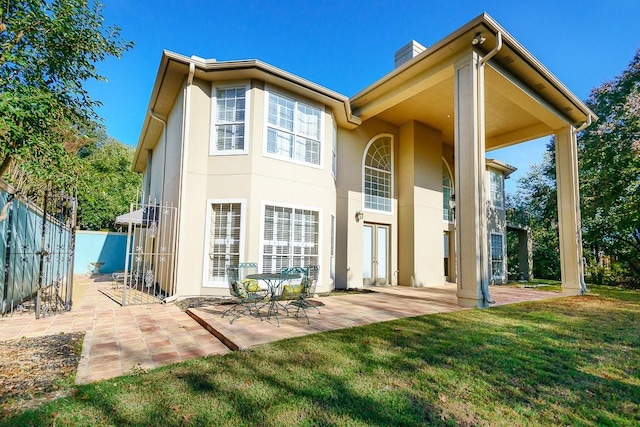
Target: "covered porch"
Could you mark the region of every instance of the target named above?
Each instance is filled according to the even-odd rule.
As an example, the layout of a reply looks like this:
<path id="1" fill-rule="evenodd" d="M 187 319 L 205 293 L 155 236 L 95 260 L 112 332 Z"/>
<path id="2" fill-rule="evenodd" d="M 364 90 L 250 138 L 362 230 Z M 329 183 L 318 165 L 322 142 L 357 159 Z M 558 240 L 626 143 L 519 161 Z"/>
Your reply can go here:
<path id="1" fill-rule="evenodd" d="M 394 71 L 351 98 L 353 112 L 363 121 L 376 120 L 395 125 L 400 129 L 398 144 L 398 164 L 402 165 L 398 180 L 398 215 L 402 238 L 398 240 L 399 284 L 437 284 L 442 266 L 442 257 L 434 245 L 423 245 L 424 241 L 441 241 L 442 230 L 432 225 L 443 221 L 434 183 L 426 180 L 424 171 L 439 167 L 441 159 L 452 166 L 455 200 L 455 275 L 457 304 L 468 307 L 487 307 L 494 299 L 489 292 L 491 252 L 487 234 L 488 183 L 485 174 L 487 152 L 548 136 L 554 136 L 557 173 L 558 221 L 562 283 L 564 291 L 571 294 L 582 294 L 584 288 L 578 178 L 577 133 L 598 117 L 498 23 L 485 13 L 442 40 L 427 48 L 414 41 L 400 50 L 410 52 L 397 62 Z"/>

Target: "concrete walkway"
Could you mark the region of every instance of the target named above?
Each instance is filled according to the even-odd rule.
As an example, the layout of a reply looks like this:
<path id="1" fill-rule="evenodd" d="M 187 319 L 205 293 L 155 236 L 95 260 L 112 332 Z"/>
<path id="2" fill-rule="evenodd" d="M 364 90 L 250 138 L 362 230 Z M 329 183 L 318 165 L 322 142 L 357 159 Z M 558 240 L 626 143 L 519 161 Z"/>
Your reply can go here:
<path id="1" fill-rule="evenodd" d="M 34 314 L 0 317 L 0 341 L 25 337 L 35 337 L 60 333 L 86 332 L 75 383 L 86 383 L 114 377 L 141 369 L 150 369 L 194 358 L 227 353 L 233 349 L 241 349 L 273 341 L 314 333 L 415 316 L 462 310 L 456 303 L 455 284 L 425 288 L 387 287 L 373 288 L 375 292 L 339 295 L 314 299 L 325 305 L 319 307 L 321 314 L 309 309 L 310 324 L 303 318 L 280 317 L 280 326 L 276 325 L 275 319 L 261 321 L 257 318 L 241 317 L 230 325 L 228 317 L 220 318 L 225 306 L 215 306 L 190 309 L 185 313 L 172 303 L 122 307 L 100 292 L 101 288 L 109 289 L 112 283 L 77 279 L 74 285 L 74 302 L 72 311 L 36 320 Z M 509 287 L 491 287 L 491 293 L 497 305 L 525 301 L 560 297 L 564 294 Z"/>

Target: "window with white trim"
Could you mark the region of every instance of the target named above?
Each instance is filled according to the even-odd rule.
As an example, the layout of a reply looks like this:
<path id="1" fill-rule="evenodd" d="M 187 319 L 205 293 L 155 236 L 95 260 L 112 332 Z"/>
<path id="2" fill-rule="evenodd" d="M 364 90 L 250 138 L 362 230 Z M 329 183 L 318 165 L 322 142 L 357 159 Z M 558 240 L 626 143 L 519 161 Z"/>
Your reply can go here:
<path id="1" fill-rule="evenodd" d="M 265 207 L 262 255 L 262 271 L 267 272 L 277 272 L 286 267 L 301 267 L 319 264 L 319 212 L 310 210 L 268 205 Z"/>
<path id="2" fill-rule="evenodd" d="M 504 278 L 504 238 L 502 234 L 491 233 L 490 239 L 491 249 L 491 264 L 492 278 Z"/>
<path id="3" fill-rule="evenodd" d="M 238 87 L 214 87 L 214 98 L 212 139 L 211 150 L 211 154 L 234 154 L 246 152 L 245 126 L 246 120 L 247 96 L 247 86 L 240 86 Z"/>
<path id="4" fill-rule="evenodd" d="M 267 137 L 266 152 L 274 156 L 312 165 L 320 165 L 321 149 L 322 110 L 317 107 L 278 93 L 268 92 Z"/>
<path id="5" fill-rule="evenodd" d="M 389 136 L 380 136 L 369 145 L 364 159 L 363 171 L 364 181 L 364 208 L 385 212 L 391 212 L 392 182 L 392 138 Z"/>
<path id="6" fill-rule="evenodd" d="M 210 221 L 209 256 L 208 276 L 209 282 L 222 282 L 226 283 L 226 268 L 230 265 L 238 265 L 240 258 L 242 207 L 241 203 L 211 203 Z"/>
<path id="7" fill-rule="evenodd" d="M 453 222 L 453 210 L 450 204 L 451 197 L 454 191 L 453 186 L 453 181 L 451 175 L 447 166 L 443 161 L 442 165 L 443 193 L 443 219 L 446 221 Z"/>
<path id="8" fill-rule="evenodd" d="M 503 207 L 504 191 L 504 182 L 503 175 L 500 171 L 494 170 L 489 170 L 490 188 L 490 199 L 492 206 L 496 207 L 501 209 Z"/>

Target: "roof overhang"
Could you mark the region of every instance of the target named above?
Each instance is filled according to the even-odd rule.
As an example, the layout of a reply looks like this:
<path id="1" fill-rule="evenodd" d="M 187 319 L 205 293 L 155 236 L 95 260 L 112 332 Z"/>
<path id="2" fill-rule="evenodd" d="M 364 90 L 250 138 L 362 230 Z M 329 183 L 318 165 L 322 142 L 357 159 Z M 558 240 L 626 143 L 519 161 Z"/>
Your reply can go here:
<path id="1" fill-rule="evenodd" d="M 485 65 L 485 101 L 487 149 L 499 148 L 551 134 L 556 130 L 569 126 L 577 127 L 595 120 L 597 116 L 512 36 L 487 14 L 483 13 L 453 33 L 436 43 L 351 98 L 353 112 L 364 121 L 374 117 L 399 125 L 410 120 L 421 121 L 442 131 L 444 141 L 453 141 L 454 93 L 454 63 L 475 49 L 484 56 L 498 45 L 497 33 L 501 33 L 502 47 Z M 472 41 L 479 32 L 485 39 L 482 44 L 473 45 Z"/>
<path id="2" fill-rule="evenodd" d="M 504 162 L 494 159 L 487 158 L 485 162 L 486 166 L 500 171 L 502 172 L 505 178 L 508 178 L 511 174 L 517 170 L 517 168 Z"/>
<path id="3" fill-rule="evenodd" d="M 163 53 L 135 154 L 133 165 L 134 171 L 142 171 L 146 162 L 145 150 L 154 148 L 162 132 L 163 124 L 161 120 L 166 120 L 180 90 L 184 89 L 191 67 L 195 68 L 193 78 L 207 81 L 246 80 L 256 79 L 294 93 L 331 108 L 338 125 L 345 128 L 355 128 L 361 123 L 360 119 L 352 114 L 348 97 L 258 60 L 220 61 L 195 57 L 189 57 L 165 50 Z"/>

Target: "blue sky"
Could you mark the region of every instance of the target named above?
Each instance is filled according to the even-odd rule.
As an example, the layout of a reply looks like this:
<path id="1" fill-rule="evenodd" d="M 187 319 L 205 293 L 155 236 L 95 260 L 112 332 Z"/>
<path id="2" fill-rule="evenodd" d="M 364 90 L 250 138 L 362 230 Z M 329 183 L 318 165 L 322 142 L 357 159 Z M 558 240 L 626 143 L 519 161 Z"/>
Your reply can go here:
<path id="1" fill-rule="evenodd" d="M 120 25 L 124 37 L 136 44 L 121 60 L 110 59 L 98 65 L 99 72 L 108 79 L 108 83 L 91 82 L 88 87 L 93 97 L 104 104 L 99 111 L 111 136 L 129 145 L 136 145 L 163 49 L 218 60 L 258 59 L 348 96 L 353 95 L 392 70 L 394 52 L 413 38 L 428 47 L 483 12 L 487 12 L 581 99 L 586 99 L 592 89 L 620 74 L 628 65 L 640 44 L 640 0 L 548 0 L 526 1 L 501 0 L 480 2 L 463 0 L 381 1 L 316 1 L 181 0 L 103 0 L 106 23 Z M 530 163 L 540 163 L 547 139 L 489 153 L 487 157 L 495 157 L 519 168 L 507 185 L 512 190 L 516 180 L 526 172 Z"/>

